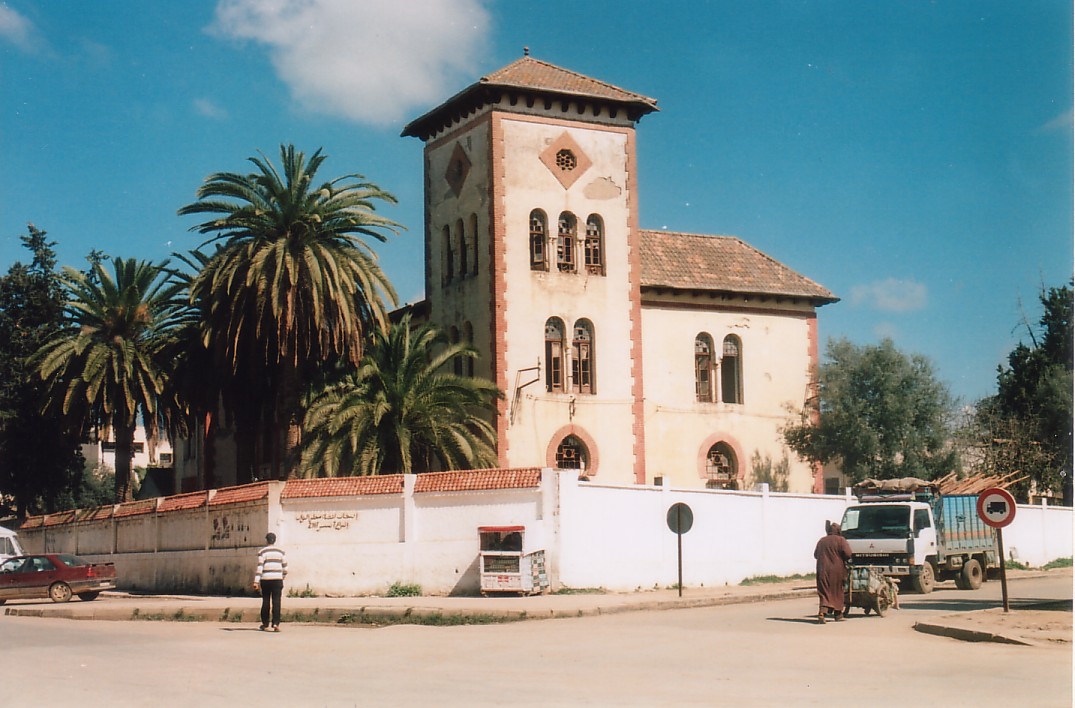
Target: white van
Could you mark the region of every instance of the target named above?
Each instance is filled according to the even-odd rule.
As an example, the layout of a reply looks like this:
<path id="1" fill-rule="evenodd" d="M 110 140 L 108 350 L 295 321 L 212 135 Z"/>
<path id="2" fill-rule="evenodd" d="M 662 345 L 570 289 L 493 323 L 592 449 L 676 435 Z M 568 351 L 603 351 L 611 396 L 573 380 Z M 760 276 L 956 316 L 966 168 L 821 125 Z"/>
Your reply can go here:
<path id="1" fill-rule="evenodd" d="M 14 556 L 25 555 L 17 539 L 17 534 L 5 528 L 0 527 L 0 562 Z"/>

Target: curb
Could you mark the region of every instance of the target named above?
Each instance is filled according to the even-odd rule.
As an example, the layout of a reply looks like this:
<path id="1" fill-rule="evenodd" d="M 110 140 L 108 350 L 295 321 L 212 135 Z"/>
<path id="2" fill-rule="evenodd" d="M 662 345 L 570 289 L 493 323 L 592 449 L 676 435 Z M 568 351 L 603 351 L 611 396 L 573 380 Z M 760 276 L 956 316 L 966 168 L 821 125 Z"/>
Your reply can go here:
<path id="1" fill-rule="evenodd" d="M 928 634 L 947 637 L 963 641 L 976 642 L 989 642 L 1028 646 L 1041 646 L 1036 642 L 1000 634 L 936 624 L 916 622 L 913 628 L 917 631 Z"/>

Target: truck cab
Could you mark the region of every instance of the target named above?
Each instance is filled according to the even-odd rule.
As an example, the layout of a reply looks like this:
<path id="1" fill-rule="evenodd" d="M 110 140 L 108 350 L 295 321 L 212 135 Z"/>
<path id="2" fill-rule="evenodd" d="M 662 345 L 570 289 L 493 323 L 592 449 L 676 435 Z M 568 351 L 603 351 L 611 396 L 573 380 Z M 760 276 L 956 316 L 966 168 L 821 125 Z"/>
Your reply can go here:
<path id="1" fill-rule="evenodd" d="M 841 524 L 841 532 L 851 547 L 853 555 L 852 564 L 876 566 L 887 576 L 915 581 L 930 558 L 937 556 L 937 532 L 930 506 L 922 502 L 871 502 L 851 506 L 846 509 Z"/>
<path id="2" fill-rule="evenodd" d="M 0 527 L 0 563 L 11 557 L 24 555 L 24 552 L 18 541 L 16 533 L 6 528 Z"/>

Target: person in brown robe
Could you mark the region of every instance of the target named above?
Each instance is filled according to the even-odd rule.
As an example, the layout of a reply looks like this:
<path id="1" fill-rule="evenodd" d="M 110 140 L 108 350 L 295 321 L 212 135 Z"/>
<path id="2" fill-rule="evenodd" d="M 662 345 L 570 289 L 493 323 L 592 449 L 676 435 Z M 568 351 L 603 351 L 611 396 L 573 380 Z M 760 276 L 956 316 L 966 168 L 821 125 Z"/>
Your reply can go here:
<path id="1" fill-rule="evenodd" d="M 827 534 L 818 541 L 814 554 L 816 561 L 816 584 L 819 600 L 818 624 L 824 624 L 826 612 L 830 611 L 834 613 L 837 621 L 842 620 L 845 605 L 843 584 L 847 576 L 847 563 L 851 560 L 852 551 L 847 541 L 840 533 L 840 524 L 826 522 Z"/>

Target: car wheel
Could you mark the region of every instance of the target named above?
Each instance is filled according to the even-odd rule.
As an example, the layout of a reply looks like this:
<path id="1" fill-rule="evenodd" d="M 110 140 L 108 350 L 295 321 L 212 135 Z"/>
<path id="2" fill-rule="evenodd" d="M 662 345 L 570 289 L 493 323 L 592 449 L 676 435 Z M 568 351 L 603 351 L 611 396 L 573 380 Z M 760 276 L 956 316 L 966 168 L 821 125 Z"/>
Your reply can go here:
<path id="1" fill-rule="evenodd" d="M 72 596 L 72 590 L 65 582 L 58 582 L 49 587 L 49 596 L 52 601 L 58 603 L 66 602 L 70 600 Z"/>
<path id="2" fill-rule="evenodd" d="M 79 593 L 78 597 L 83 601 L 91 601 L 97 598 L 100 593 L 96 591 L 89 592 Z"/>
<path id="3" fill-rule="evenodd" d="M 920 573 L 914 577 L 913 584 L 916 591 L 922 594 L 928 594 L 934 589 L 935 583 L 935 577 L 931 563 L 927 562 L 922 567 Z"/>
<path id="4" fill-rule="evenodd" d="M 965 562 L 960 577 L 962 581 L 962 589 L 975 590 L 981 587 L 983 579 L 983 574 L 981 566 L 977 560 L 972 559 Z"/>
<path id="5" fill-rule="evenodd" d="M 6 603 L 6 599 L 0 599 L 0 605 L 2 605 Z"/>

